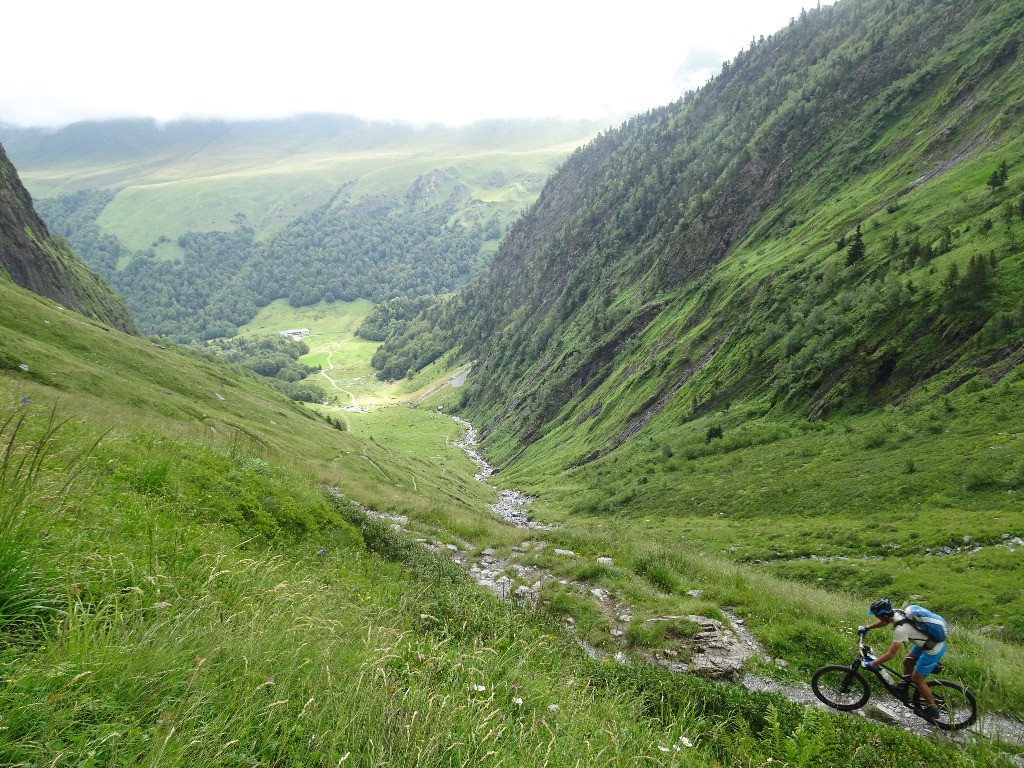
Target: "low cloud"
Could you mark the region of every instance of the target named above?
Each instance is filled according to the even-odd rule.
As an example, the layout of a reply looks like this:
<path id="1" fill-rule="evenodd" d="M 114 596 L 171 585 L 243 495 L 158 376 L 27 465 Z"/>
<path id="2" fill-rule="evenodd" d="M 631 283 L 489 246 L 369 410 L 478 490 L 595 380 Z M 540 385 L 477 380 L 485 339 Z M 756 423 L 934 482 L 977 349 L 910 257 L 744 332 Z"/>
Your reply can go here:
<path id="1" fill-rule="evenodd" d="M 720 51 L 709 48 L 697 46 L 689 49 L 686 56 L 677 69 L 673 78 L 674 83 L 680 91 L 696 88 L 704 84 L 710 76 L 720 71 L 722 63 L 729 57 L 723 55 Z"/>

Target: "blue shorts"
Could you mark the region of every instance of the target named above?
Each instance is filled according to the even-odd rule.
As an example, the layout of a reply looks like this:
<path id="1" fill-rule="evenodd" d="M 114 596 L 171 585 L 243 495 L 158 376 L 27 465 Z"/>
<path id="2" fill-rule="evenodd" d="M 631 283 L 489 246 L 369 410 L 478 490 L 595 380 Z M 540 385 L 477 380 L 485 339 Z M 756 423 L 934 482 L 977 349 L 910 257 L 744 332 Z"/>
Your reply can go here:
<path id="1" fill-rule="evenodd" d="M 915 645 L 910 650 L 908 654 L 909 657 L 917 660 L 913 670 L 923 676 L 931 674 L 935 669 L 946 650 L 946 644 L 943 643 L 939 652 L 934 654 L 924 653 L 921 648 Z"/>

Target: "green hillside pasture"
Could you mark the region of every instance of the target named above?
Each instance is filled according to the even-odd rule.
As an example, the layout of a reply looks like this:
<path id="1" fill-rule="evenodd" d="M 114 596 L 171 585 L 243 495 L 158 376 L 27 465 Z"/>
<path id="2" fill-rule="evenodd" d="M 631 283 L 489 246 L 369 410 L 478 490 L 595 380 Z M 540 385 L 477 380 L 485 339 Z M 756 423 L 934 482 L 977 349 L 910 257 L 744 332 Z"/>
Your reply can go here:
<path id="1" fill-rule="evenodd" d="M 85 456 L 96 435 L 85 424 L 69 423 L 48 439 L 48 457 L 33 480 L 40 492 L 63 479 L 69 460 L 84 469 L 64 497 L 64 513 L 56 516 L 39 504 L 30 511 L 49 533 L 33 553 L 48 578 L 40 588 L 61 602 L 51 619 L 7 633 L 0 653 L 1 760 L 4 764 L 212 766 L 239 765 L 481 765 L 619 766 L 624 765 L 755 766 L 773 762 L 817 766 L 999 765 L 1002 757 L 988 745 L 925 740 L 891 729 L 787 703 L 779 698 L 675 676 L 657 669 L 596 663 L 538 617 L 477 590 L 449 560 L 429 553 L 343 503 L 319 496 L 301 477 L 241 453 L 152 435 L 109 433 Z M 46 411 L 24 408 L 24 440 L 39 439 Z M 240 507 L 263 516 L 233 517 Z M 268 524 L 291 520 L 276 531 Z"/>
<path id="2" fill-rule="evenodd" d="M 361 167 L 358 161 L 343 167 L 320 167 L 317 163 L 295 162 L 286 166 L 211 173 L 198 168 L 196 175 L 162 182 L 131 186 L 121 190 L 96 221 L 102 229 L 116 236 L 131 250 L 148 248 L 163 235 L 174 242 L 180 234 L 189 231 L 232 231 L 236 228 L 235 216 L 240 213 L 245 215 L 259 235 L 265 235 L 297 217 L 329 201 L 338 188 L 359 174 Z M 373 167 L 372 163 L 361 168 Z"/>
<path id="3" fill-rule="evenodd" d="M 248 376 L 190 357 L 174 347 L 163 347 L 141 338 L 125 336 L 13 287 L 0 285 L 5 307 L 11 308 L 0 319 L 5 402 L 24 397 L 34 402 L 60 402 L 98 424 L 131 423 L 158 425 L 168 433 L 176 431 L 189 436 L 202 435 L 246 445 L 251 450 L 272 452 L 290 444 L 309 445 L 307 433 L 312 419 L 297 405 L 278 395 L 253 375 Z"/>
<path id="4" fill-rule="evenodd" d="M 484 151 L 439 157 L 429 155 L 382 166 L 361 176 L 346 193 L 346 200 L 352 200 L 384 192 L 395 194 L 403 193 L 414 179 L 437 170 L 451 175 L 447 185 L 450 195 L 458 185 L 459 193 L 477 202 L 473 205 L 460 207 L 459 218 L 466 224 L 485 223 L 491 215 L 497 215 L 502 225 L 507 225 L 535 200 L 547 178 L 555 170 L 559 162 L 583 142 L 570 142 L 562 145 L 519 151 L 513 147 L 500 151 Z"/>
<path id="5" fill-rule="evenodd" d="M 15 406 L 23 399 L 39 405 L 56 403 L 60 417 L 81 417 L 100 428 L 111 425 L 128 431 L 143 429 L 188 440 L 206 440 L 276 462 L 314 481 L 337 487 L 363 505 L 396 514 L 423 515 L 436 521 L 445 515 L 464 520 L 484 513 L 497 496 L 494 490 L 471 479 L 476 467 L 450 442 L 461 437 L 461 429 L 448 417 L 401 407 L 384 410 L 379 419 L 334 408 L 306 408 L 285 398 L 255 375 L 197 360 L 173 347 L 161 347 L 147 340 L 117 333 L 13 287 L 0 284 L 0 297 L 11 310 L 0 318 L 0 406 Z M 273 311 L 281 312 L 282 328 L 296 321 L 326 321 L 325 340 L 347 339 L 370 307 L 366 301 L 309 308 L 306 315 L 293 315 L 277 304 L 255 330 L 266 332 L 274 328 Z M 370 400 L 387 398 L 384 384 L 367 375 Z M 331 428 L 320 413 L 347 421 L 349 432 Z"/>
<path id="6" fill-rule="evenodd" d="M 311 378 L 335 399 L 333 407 L 319 410 L 337 417 L 339 409 L 344 410 L 354 405 L 359 408 L 367 408 L 423 398 L 432 405 L 453 405 L 458 392 L 446 383 L 457 371 L 450 369 L 450 359 L 445 357 L 426 367 L 410 379 L 386 382 L 377 379 L 370 361 L 380 343 L 356 337 L 355 333 L 374 306 L 368 301 L 320 303 L 311 307 L 293 308 L 282 298 L 262 308 L 254 320 L 240 328 L 239 335 L 265 335 L 291 329 L 308 328 L 310 332 L 303 340 L 310 348 L 310 352 L 299 359 L 308 366 L 320 366 L 341 389 L 334 388 L 322 375 Z"/>
<path id="7" fill-rule="evenodd" d="M 485 508 L 495 500 L 495 490 L 471 479 L 476 470 L 464 453 L 450 444 L 463 437 L 462 428 L 449 418 L 402 406 L 384 407 L 408 398 L 422 387 L 431 388 L 436 378 L 443 382 L 450 374 L 438 363 L 421 372 L 414 381 L 382 382 L 374 377 L 370 359 L 379 344 L 361 339 L 353 335 L 373 306 L 367 301 L 324 303 L 296 310 L 281 299 L 266 307 L 240 332 L 259 335 L 307 326 L 311 333 L 304 339 L 312 351 L 300 360 L 308 365 L 321 365 L 342 390 L 337 390 L 317 376 L 311 378 L 337 399 L 332 406 L 311 405 L 307 408 L 343 423 L 350 434 L 360 441 L 360 450 L 346 449 L 332 459 L 333 470 L 345 477 L 344 493 L 358 499 L 373 499 L 368 505 L 385 513 L 410 515 L 415 525 L 445 539 L 454 533 L 464 545 L 467 539 L 484 541 L 478 548 L 505 543 L 509 532 L 502 529 Z M 466 508 L 454 511 L 449 502 L 454 499 Z M 444 489 L 440 497 L 431 488 Z M 449 446 L 439 454 L 437 445 Z M 350 395 L 359 411 L 353 412 Z"/>
<path id="8" fill-rule="evenodd" d="M 358 476 L 379 486 L 376 508 L 387 513 L 408 514 L 414 527 L 428 531 L 437 538 L 479 551 L 490 546 L 504 546 L 521 541 L 523 534 L 505 523 L 486 508 L 497 500 L 496 490 L 472 478 L 477 469 L 462 451 L 450 444 L 463 438 L 463 428 L 450 418 L 426 410 L 397 405 L 374 409 L 371 413 L 346 413 L 352 434 L 365 442 L 362 452 L 337 458 L 352 479 Z M 430 489 L 435 486 L 443 489 L 444 497 L 432 496 Z M 387 490 L 389 486 L 403 493 L 393 499 Z M 419 503 L 411 503 L 406 496 L 419 497 Z"/>
<path id="9" fill-rule="evenodd" d="M 121 187 L 133 181 L 148 182 L 145 175 L 150 166 L 141 166 L 135 163 L 105 162 L 101 164 L 93 164 L 84 159 L 78 162 L 69 162 L 41 167 L 35 167 L 18 164 L 18 173 L 23 183 L 30 191 L 35 199 L 42 199 L 71 193 L 86 189 Z"/>

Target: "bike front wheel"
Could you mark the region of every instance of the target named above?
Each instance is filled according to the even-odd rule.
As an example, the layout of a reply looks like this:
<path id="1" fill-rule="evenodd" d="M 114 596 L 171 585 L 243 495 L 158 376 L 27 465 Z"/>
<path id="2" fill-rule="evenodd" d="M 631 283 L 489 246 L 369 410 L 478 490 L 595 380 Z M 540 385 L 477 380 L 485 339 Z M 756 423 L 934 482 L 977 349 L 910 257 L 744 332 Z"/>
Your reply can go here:
<path id="1" fill-rule="evenodd" d="M 828 665 L 816 671 L 811 678 L 811 687 L 816 697 L 830 707 L 843 711 L 851 711 L 861 707 L 869 700 L 870 690 L 869 683 L 850 666 Z"/>
<path id="2" fill-rule="evenodd" d="M 976 700 L 972 692 L 959 683 L 945 680 L 930 680 L 928 684 L 939 712 L 938 716 L 927 719 L 941 729 L 952 731 L 967 727 L 974 723 L 977 717 L 977 709 Z M 915 712 L 921 713 L 928 705 L 919 689 L 914 689 L 913 702 Z"/>

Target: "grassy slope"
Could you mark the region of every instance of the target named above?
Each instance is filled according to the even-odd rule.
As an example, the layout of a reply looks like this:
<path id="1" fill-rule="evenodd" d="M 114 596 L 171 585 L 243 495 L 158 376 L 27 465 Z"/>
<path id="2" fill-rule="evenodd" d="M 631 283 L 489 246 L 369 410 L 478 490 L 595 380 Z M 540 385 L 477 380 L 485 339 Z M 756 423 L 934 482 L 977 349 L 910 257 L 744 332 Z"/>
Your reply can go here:
<path id="1" fill-rule="evenodd" d="M 470 479 L 471 465 L 450 441 L 452 422 L 420 410 L 393 407 L 353 419 L 350 433 L 332 429 L 252 379 L 96 325 L 18 290 L 0 286 L 5 307 L 0 384 L 6 421 L 2 436 L 16 457 L 38 445 L 47 449 L 37 470 L 4 473 L 0 520 L 6 527 L 0 557 L 27 557 L 30 566 L 2 594 L 31 598 L 0 634 L 1 759 L 4 763 L 175 765 L 305 764 L 528 765 L 761 765 L 770 759 L 826 766 L 841 758 L 852 765 L 995 764 L 999 757 L 986 746 L 957 747 L 787 704 L 783 701 L 657 671 L 591 662 L 539 616 L 519 611 L 469 586 L 451 564 L 403 541 L 344 502 L 327 500 L 315 486 L 324 481 L 379 509 L 411 515 L 422 528 L 506 546 L 519 535 L 479 513 L 494 492 Z M 51 409 L 62 423 L 46 436 Z M 736 590 L 747 577 L 737 571 L 729 579 Z M 50 599 L 58 610 L 48 615 L 38 607 Z"/>

